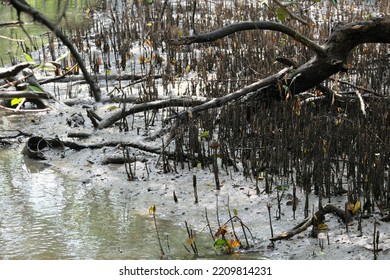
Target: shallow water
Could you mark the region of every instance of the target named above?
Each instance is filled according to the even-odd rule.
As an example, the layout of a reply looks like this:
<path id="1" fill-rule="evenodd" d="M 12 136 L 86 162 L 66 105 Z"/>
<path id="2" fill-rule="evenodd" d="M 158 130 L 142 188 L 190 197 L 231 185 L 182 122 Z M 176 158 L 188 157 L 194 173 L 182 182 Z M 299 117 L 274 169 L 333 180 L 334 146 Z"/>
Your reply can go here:
<path id="1" fill-rule="evenodd" d="M 72 181 L 48 168 L 43 164 L 35 162 L 25 162 L 23 156 L 14 150 L 2 149 L 0 153 L 0 217 L 0 259 L 116 259 L 127 258 L 148 259 L 158 257 L 159 251 L 152 217 L 147 215 L 133 214 L 126 210 L 126 200 L 109 190 L 105 189 L 97 189 L 87 183 L 82 184 Z M 173 237 L 177 233 L 172 231 L 168 221 L 159 221 L 162 233 L 168 229 Z M 175 240 L 169 239 L 173 251 Z"/>
<path id="2" fill-rule="evenodd" d="M 0 28 L 0 36 L 4 36 L 0 40 L 0 58 L 5 64 L 13 56 L 20 57 L 23 61 L 23 52 L 25 52 L 26 47 L 30 50 L 34 50 L 30 43 L 30 39 L 26 36 L 23 30 L 19 27 L 6 27 Z M 70 28 L 89 24 L 90 20 L 84 11 L 88 8 L 89 1 L 73 0 L 74 1 L 69 1 L 66 10 L 65 17 L 61 22 L 61 27 Z M 42 44 L 47 42 L 49 30 L 44 26 L 33 21 L 30 16 L 22 13 L 21 16 L 21 20 L 25 23 L 24 27 L 34 43 L 39 48 L 41 48 Z M 49 1 L 31 0 L 27 2 L 34 8 L 51 20 L 55 22 L 57 17 L 63 13 L 64 1 L 54 0 Z M 10 22 L 18 20 L 16 11 L 11 6 L 0 3 L 0 18 L 2 23 Z"/>
<path id="3" fill-rule="evenodd" d="M 131 199 L 116 189 L 97 187 L 87 181 L 83 182 L 70 179 L 60 173 L 54 171 L 45 163 L 28 160 L 16 149 L 0 149 L 0 259 L 159 259 L 161 256 L 152 216 L 147 213 L 139 213 L 131 208 Z M 158 226 L 163 248 L 167 258 L 174 259 L 189 259 L 194 257 L 192 253 L 187 253 L 182 244 L 186 238 L 185 228 L 179 226 L 172 221 L 157 217 Z M 210 258 L 217 259 L 222 257 L 214 253 L 212 249 L 212 242 L 209 234 L 205 232 L 197 235 L 198 246 L 201 253 L 198 258 Z M 262 258 L 258 253 L 245 254 L 245 258 Z M 224 256 L 223 258 L 237 258 L 237 256 Z"/>

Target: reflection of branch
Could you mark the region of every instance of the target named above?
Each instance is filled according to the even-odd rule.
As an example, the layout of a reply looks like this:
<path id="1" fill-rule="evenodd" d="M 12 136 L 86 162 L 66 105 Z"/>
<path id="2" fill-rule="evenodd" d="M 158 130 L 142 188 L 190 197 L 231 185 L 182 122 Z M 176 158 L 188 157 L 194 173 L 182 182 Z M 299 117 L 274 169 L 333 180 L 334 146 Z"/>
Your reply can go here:
<path id="1" fill-rule="evenodd" d="M 287 35 L 291 37 L 296 41 L 304 45 L 315 52 L 320 56 L 326 56 L 324 48 L 309 39 L 291 28 L 285 25 L 279 23 L 268 21 L 247 21 L 245 22 L 241 22 L 235 23 L 217 30 L 207 33 L 191 36 L 184 37 L 171 41 L 171 44 L 176 45 L 186 45 L 194 43 L 200 43 L 211 42 L 222 38 L 237 32 L 249 30 L 269 30 L 278 31 Z"/>
<path id="2" fill-rule="evenodd" d="M 84 75 L 86 80 L 90 86 L 92 92 L 96 101 L 100 101 L 101 97 L 101 93 L 100 89 L 96 83 L 92 79 L 88 72 L 83 60 L 74 46 L 68 39 L 64 33 L 53 23 L 46 18 L 43 14 L 31 7 L 28 3 L 23 0 L 10 0 L 10 4 L 12 4 L 14 8 L 19 12 L 17 13 L 24 12 L 30 15 L 36 21 L 44 25 L 52 31 L 68 48 L 76 60 L 80 67 Z"/>

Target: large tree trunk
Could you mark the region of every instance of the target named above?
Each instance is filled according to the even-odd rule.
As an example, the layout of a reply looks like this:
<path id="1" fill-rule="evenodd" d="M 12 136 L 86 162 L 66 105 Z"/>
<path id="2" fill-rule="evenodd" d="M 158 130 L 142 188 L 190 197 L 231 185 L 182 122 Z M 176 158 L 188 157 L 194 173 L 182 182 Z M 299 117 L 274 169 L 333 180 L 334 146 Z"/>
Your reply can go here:
<path id="1" fill-rule="evenodd" d="M 271 30 L 281 32 L 289 36 L 296 41 L 304 45 L 315 52 L 315 55 L 308 61 L 290 73 L 287 79 L 283 79 L 282 83 L 288 87 L 289 93 L 296 94 L 309 90 L 322 82 L 334 74 L 347 70 L 347 63 L 351 52 L 356 46 L 366 43 L 390 43 L 390 17 L 385 17 L 381 18 L 375 18 L 365 21 L 343 24 L 340 23 L 335 26 L 327 40 L 321 45 L 319 45 L 290 28 L 284 25 L 278 23 L 262 21 L 254 22 L 245 22 L 237 23 L 209 33 L 186 37 L 177 40 L 173 40 L 172 44 L 179 45 L 197 43 L 210 42 L 240 31 L 257 29 L 258 30 Z M 282 94 L 287 93 L 281 91 L 281 84 L 275 84 L 267 88 L 267 94 L 277 98 Z"/>
<path id="2" fill-rule="evenodd" d="M 352 50 L 358 45 L 366 43 L 390 43 L 390 17 L 375 19 L 366 21 L 344 24 L 340 24 L 334 27 L 331 34 L 322 47 L 326 50 L 323 56 L 318 55 L 298 68 L 294 73 L 290 75 L 290 79 L 296 75 L 301 75 L 295 79 L 294 86 L 290 86 L 292 93 L 299 93 L 307 90 L 317 85 L 333 75 L 341 71 L 347 71 L 348 58 Z"/>

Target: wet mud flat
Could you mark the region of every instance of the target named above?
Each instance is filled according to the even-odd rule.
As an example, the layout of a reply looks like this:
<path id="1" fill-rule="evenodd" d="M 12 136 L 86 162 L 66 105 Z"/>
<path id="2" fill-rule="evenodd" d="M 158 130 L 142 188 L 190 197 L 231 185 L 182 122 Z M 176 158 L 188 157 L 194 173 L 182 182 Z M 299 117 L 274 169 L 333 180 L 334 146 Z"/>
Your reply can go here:
<path id="1" fill-rule="evenodd" d="M 303 103 L 293 99 L 282 104 L 264 103 L 260 100 L 232 105 L 209 111 L 179 127 L 171 144 L 163 150 L 164 129 L 175 120 L 178 112 L 190 108 L 193 100 L 217 97 L 233 91 L 277 68 L 275 50 L 269 42 L 280 42 L 279 50 L 293 57 L 297 49 L 277 35 L 248 33 L 229 41 L 205 47 L 171 48 L 162 38 L 174 38 L 186 30 L 192 30 L 191 20 L 182 20 L 174 14 L 180 14 L 185 19 L 194 13 L 189 4 L 185 7 L 176 1 L 172 7 L 152 6 L 136 6 L 129 14 L 119 9 L 104 21 L 97 21 L 92 30 L 74 30 L 73 35 L 91 69 L 98 78 L 104 96 L 102 102 L 94 102 L 81 75 L 75 74 L 43 87 L 60 101 L 50 103 L 51 111 L 38 113 L 2 115 L 0 123 L 5 134 L 2 139 L 1 193 L 7 215 L 0 222 L 3 258 L 95 258 L 110 259 L 141 258 L 152 259 L 162 257 L 152 216 L 149 211 L 153 204 L 156 208 L 156 219 L 166 257 L 176 259 L 184 258 L 325 259 L 374 259 L 375 240 L 379 240 L 377 259 L 389 259 L 389 223 L 380 220 L 388 213 L 389 124 L 387 99 L 367 99 L 367 115 L 363 115 L 358 100 L 349 96 L 332 103 L 328 100 Z M 312 226 L 288 239 L 270 242 L 272 235 L 282 237 L 308 217 L 312 217 L 321 205 L 331 204 L 342 211 L 351 202 L 353 212 L 359 200 L 361 205 L 346 226 L 342 219 L 332 213 L 326 214 L 321 224 L 325 238 L 312 237 Z M 368 55 L 357 60 L 353 76 L 340 76 L 335 79 L 370 80 L 377 92 L 386 92 L 386 64 L 374 64 L 371 74 L 382 79 L 372 80 L 363 66 L 370 61 L 378 60 L 388 50 L 377 47 L 366 51 Z M 103 129 L 98 129 L 88 114 L 92 111 L 106 120 L 118 113 L 149 102 L 158 102 L 164 98 L 172 101 L 175 106 L 134 113 Z M 215 248 L 215 235 L 223 233 L 222 225 L 229 220 L 226 237 L 247 247 L 245 233 L 250 245 L 247 249 L 234 247 L 238 254 L 226 254 L 221 247 Z M 45 158 L 31 159 L 21 154 L 31 136 L 43 139 L 33 143 Z M 232 10 L 253 11 L 242 6 L 226 5 L 205 6 L 205 10 L 220 9 L 234 17 Z M 190 102 L 179 106 L 173 101 L 176 96 L 189 98 Z M 186 250 L 194 239 L 198 247 L 198 255 Z M 210 28 L 219 26 L 220 19 L 206 18 Z M 162 13 L 166 29 L 157 28 L 156 21 Z M 339 91 L 355 90 L 347 84 L 337 84 Z M 195 239 L 189 238 L 185 223 L 194 231 Z M 195 204 L 194 177 L 196 181 L 198 200 Z M 239 224 L 241 219 L 253 237 Z M 112 44 L 109 49 L 103 48 L 110 38 Z M 238 237 L 230 237 L 234 227 Z M 231 215 L 237 215 L 240 219 L 231 219 Z M 62 144 L 54 146 L 52 140 Z"/>

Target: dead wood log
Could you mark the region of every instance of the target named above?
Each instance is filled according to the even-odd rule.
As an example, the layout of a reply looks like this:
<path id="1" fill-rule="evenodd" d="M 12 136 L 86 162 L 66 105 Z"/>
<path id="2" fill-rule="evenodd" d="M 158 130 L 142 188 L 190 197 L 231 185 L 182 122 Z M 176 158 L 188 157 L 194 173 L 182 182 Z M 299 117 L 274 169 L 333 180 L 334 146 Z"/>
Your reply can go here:
<path id="1" fill-rule="evenodd" d="M 28 62 L 23 62 L 25 63 L 20 63 L 11 67 L 4 67 L 0 68 L 0 78 L 5 79 L 3 78 L 8 78 L 16 76 L 19 72 L 28 67 L 32 65 Z"/>
<path id="2" fill-rule="evenodd" d="M 100 75 L 91 75 L 91 78 L 98 81 L 112 80 L 119 81 L 127 81 L 125 80 L 134 81 L 143 81 L 147 79 L 159 79 L 163 78 L 163 75 L 157 75 L 149 76 L 134 74 L 112 74 L 108 75 L 102 74 L 98 74 Z M 77 82 L 81 82 L 86 81 L 85 77 L 80 75 L 62 75 L 60 76 L 46 79 L 39 81 L 40 85 L 55 82 L 60 83 Z"/>
<path id="3" fill-rule="evenodd" d="M 157 154 L 161 153 L 161 149 L 158 147 L 149 146 L 142 142 L 137 142 L 115 141 L 111 141 L 93 144 L 83 144 L 75 142 L 69 141 L 63 141 L 64 146 L 77 151 L 85 149 L 100 149 L 106 147 L 113 147 L 126 146 L 134 148 L 145 151 L 150 153 Z"/>
<path id="4" fill-rule="evenodd" d="M 130 107 L 126 110 L 120 109 L 114 112 L 108 117 L 99 123 L 99 128 L 101 129 L 106 128 L 112 125 L 116 122 L 125 117 L 132 114 L 149 110 L 155 110 L 164 108 L 169 107 L 189 107 L 198 105 L 203 103 L 206 101 L 197 99 L 193 99 L 186 97 L 174 97 L 169 99 L 159 100 L 153 101 L 140 104 L 136 104 Z"/>
<path id="5" fill-rule="evenodd" d="M 186 45 L 196 43 L 200 43 L 211 42 L 222 38 L 237 32 L 249 30 L 269 30 L 278 31 L 283 33 L 289 36 L 298 42 L 306 46 L 316 52 L 317 55 L 322 56 L 326 55 L 324 48 L 301 34 L 293 29 L 283 24 L 275 22 L 267 21 L 247 21 L 243 22 L 235 23 L 217 30 L 208 33 L 185 37 L 178 39 L 171 40 L 171 44 L 176 45 Z"/>
<path id="6" fill-rule="evenodd" d="M 9 99 L 18 98 L 40 99 L 49 99 L 52 97 L 47 93 L 41 93 L 30 91 L 0 91 L 0 99 L 4 99 L 9 98 Z"/>
<path id="7" fill-rule="evenodd" d="M 272 241 L 288 239 L 306 230 L 311 225 L 315 226 L 323 222 L 323 217 L 327 214 L 333 214 L 341 219 L 345 223 L 351 221 L 352 215 L 348 213 L 346 214 L 344 210 L 337 207 L 331 204 L 326 204 L 323 208 L 319 210 L 310 217 L 309 217 L 299 224 L 293 228 L 281 234 L 270 239 Z"/>

